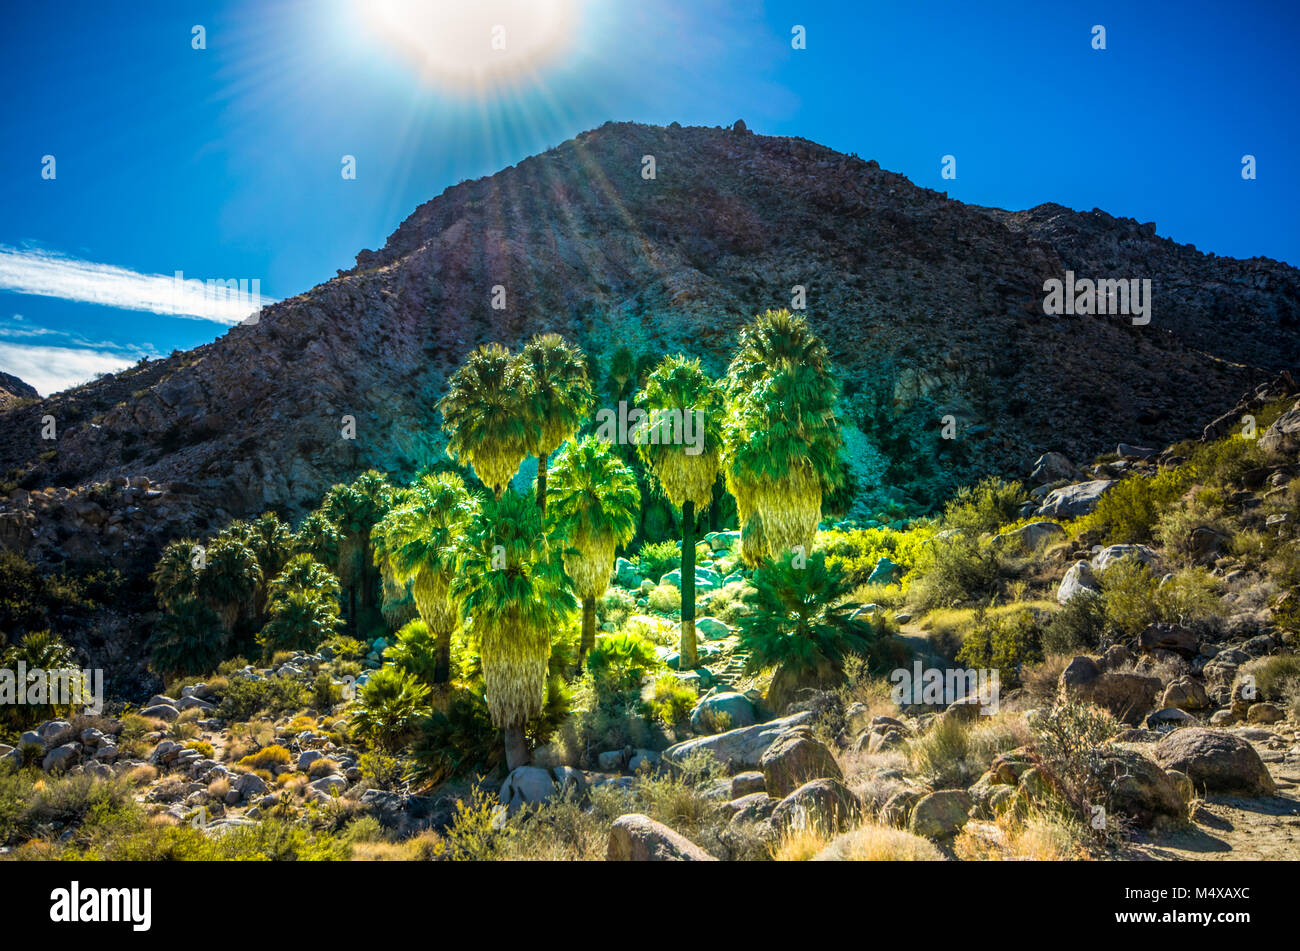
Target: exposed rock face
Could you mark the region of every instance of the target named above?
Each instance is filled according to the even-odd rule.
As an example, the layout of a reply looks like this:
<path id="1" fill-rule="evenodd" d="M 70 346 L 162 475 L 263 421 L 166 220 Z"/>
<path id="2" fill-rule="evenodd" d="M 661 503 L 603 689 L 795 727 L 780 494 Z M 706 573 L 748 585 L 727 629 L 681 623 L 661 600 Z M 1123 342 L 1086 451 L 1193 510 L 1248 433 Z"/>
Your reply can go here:
<path id="1" fill-rule="evenodd" d="M 1189 727 L 1175 730 L 1157 745 L 1154 752 L 1157 760 L 1166 770 L 1176 770 L 1186 775 L 1198 792 L 1203 790 L 1212 794 L 1231 794 L 1247 796 L 1268 796 L 1275 792 L 1275 784 L 1267 768 L 1253 746 L 1242 737 L 1219 730 Z"/>
<path id="2" fill-rule="evenodd" d="M 628 814 L 618 818 L 611 827 L 607 856 L 609 861 L 717 861 L 702 849 L 670 828 L 642 814 Z"/>
<path id="3" fill-rule="evenodd" d="M 39 398 L 38 392 L 31 386 L 12 374 L 0 372 L 0 410 L 4 410 L 25 400 Z"/>
<path id="4" fill-rule="evenodd" d="M 1049 448 L 1083 459 L 1113 444 L 1115 432 L 1148 446 L 1185 438 L 1237 398 L 1255 367 L 1295 362 L 1300 286 L 1296 270 L 1260 257 L 1244 261 L 1204 256 L 1131 220 L 1043 205 L 1023 213 L 958 203 L 868 162 L 803 140 L 708 129 L 610 123 L 483 180 L 461 183 L 414 210 L 380 250 L 359 252 L 355 266 L 323 285 L 263 309 L 257 322 L 234 327 L 219 340 L 5 412 L 0 425 L 0 472 L 15 472 L 23 488 L 76 485 L 144 474 L 156 483 L 192 486 L 204 515 L 218 520 L 277 508 L 291 514 L 316 501 L 328 486 L 373 465 L 403 477 L 443 454 L 434 406 L 449 373 L 475 345 L 493 339 L 514 344 L 540 330 L 563 332 L 603 361 L 622 343 L 642 354 L 699 353 L 715 372 L 724 368 L 738 326 L 756 312 L 789 299 L 795 284 L 809 288 L 808 313 L 845 378 L 893 412 L 932 420 L 940 406 L 970 428 L 945 479 L 1020 468 Z M 1042 284 L 1069 268 L 1085 276 L 1152 277 L 1156 307 L 1150 326 L 1135 329 L 1124 317 L 1046 317 Z M 46 413 L 58 422 L 57 455 L 36 434 Z M 657 179 L 641 178 L 641 156 L 657 156 Z M 341 438 L 344 415 L 355 417 L 356 439 Z M 506 291 L 506 309 L 491 309 L 493 286 Z M 195 523 L 179 518 L 170 533 L 193 532 Z M 917 458 L 932 455 L 933 445 L 916 443 Z"/>

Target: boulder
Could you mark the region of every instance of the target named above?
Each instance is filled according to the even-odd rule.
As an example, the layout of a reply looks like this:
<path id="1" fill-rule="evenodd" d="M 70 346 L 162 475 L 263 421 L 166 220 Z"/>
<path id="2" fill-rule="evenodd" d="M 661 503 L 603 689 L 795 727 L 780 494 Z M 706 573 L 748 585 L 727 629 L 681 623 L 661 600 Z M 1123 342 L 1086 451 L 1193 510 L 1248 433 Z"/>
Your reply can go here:
<path id="1" fill-rule="evenodd" d="M 763 754 L 779 736 L 791 729 L 811 723 L 812 715 L 809 711 L 801 711 L 790 716 L 749 727 L 736 729 L 724 733 L 694 738 L 671 746 L 662 754 L 664 759 L 671 763 L 679 763 L 693 754 L 703 752 L 710 754 L 729 772 L 757 769 Z"/>
<path id="2" fill-rule="evenodd" d="M 732 778 L 731 793 L 733 799 L 739 799 L 757 793 L 766 793 L 766 780 L 764 774 L 759 771 L 748 771 L 738 774 Z"/>
<path id="3" fill-rule="evenodd" d="M 166 704 L 154 704 L 146 707 L 140 710 L 140 715 L 144 717 L 164 720 L 170 722 L 176 720 L 181 712 L 174 706 Z"/>
<path id="4" fill-rule="evenodd" d="M 1208 695 L 1203 685 L 1199 682 L 1188 677 L 1181 677 L 1168 685 L 1165 690 L 1160 702 L 1161 707 L 1172 708 L 1193 712 L 1206 709 L 1210 704 Z"/>
<path id="5" fill-rule="evenodd" d="M 853 824 L 862 807 L 856 797 L 839 779 L 821 778 L 804 784 L 783 798 L 772 811 L 771 824 L 776 830 L 812 829 L 826 834 L 845 830 Z"/>
<path id="6" fill-rule="evenodd" d="M 933 840 L 943 840 L 956 835 L 966 824 L 974 801 L 966 790 L 941 790 L 924 795 L 913 807 L 908 829 L 914 834 Z"/>
<path id="7" fill-rule="evenodd" d="M 827 778 L 842 780 L 843 775 L 831 751 L 822 743 L 803 731 L 792 731 L 777 738 L 762 756 L 759 765 L 765 779 L 765 790 L 777 798 L 785 797 L 801 786 L 813 780 Z"/>
<path id="8" fill-rule="evenodd" d="M 867 580 L 867 584 L 871 585 L 880 584 L 893 584 L 897 579 L 898 575 L 903 569 L 886 556 L 882 556 L 877 562 Z"/>
<path id="9" fill-rule="evenodd" d="M 719 640 L 731 636 L 733 632 L 732 628 L 722 621 L 712 616 L 696 618 L 696 626 L 697 634 L 706 640 Z"/>
<path id="10" fill-rule="evenodd" d="M 763 792 L 756 792 L 729 801 L 722 806 L 723 811 L 730 814 L 732 824 L 760 822 L 770 818 L 779 801 Z"/>
<path id="11" fill-rule="evenodd" d="M 1192 630 L 1172 623 L 1161 622 L 1149 625 L 1139 636 L 1139 647 L 1143 652 L 1150 653 L 1159 650 L 1170 651 L 1190 660 L 1199 653 L 1199 638 Z"/>
<path id="12" fill-rule="evenodd" d="M 1259 438 L 1258 447 L 1268 453 L 1276 453 L 1293 458 L 1300 449 L 1300 404 L 1274 421 Z"/>
<path id="13" fill-rule="evenodd" d="M 718 733 L 737 728 L 749 727 L 757 720 L 752 702 L 743 694 L 732 692 L 721 692 L 708 695 L 699 701 L 692 712 L 690 720 L 692 728 L 698 734 Z"/>
<path id="14" fill-rule="evenodd" d="M 236 802 L 241 798 L 246 799 L 266 793 L 268 788 L 267 783 L 259 776 L 250 772 L 240 775 L 232 786 L 231 792 L 236 794 Z"/>
<path id="15" fill-rule="evenodd" d="M 1030 475 L 1031 483 L 1038 484 L 1077 480 L 1082 476 L 1081 472 L 1064 454 L 1057 452 L 1048 452 L 1038 456 Z"/>
<path id="16" fill-rule="evenodd" d="M 46 754 L 42 762 L 42 768 L 45 772 L 60 773 L 65 771 L 77 763 L 80 753 L 79 746 L 74 743 L 66 743 L 56 747 Z"/>
<path id="17" fill-rule="evenodd" d="M 1059 678 L 1059 689 L 1062 696 L 1096 704 L 1108 710 L 1122 722 L 1131 726 L 1138 726 L 1151 706 L 1162 685 L 1160 679 L 1136 674 L 1102 670 L 1095 660 L 1086 656 L 1076 656 L 1065 668 Z"/>
<path id="18" fill-rule="evenodd" d="M 722 588 L 722 576 L 710 569 L 697 565 L 695 569 L 696 587 L 697 595 Z M 675 569 L 663 575 L 660 581 L 661 586 L 670 584 L 680 589 L 681 585 L 681 569 Z"/>
<path id="19" fill-rule="evenodd" d="M 626 558 L 618 557 L 615 564 L 615 581 L 621 587 L 633 590 L 640 589 L 643 579 L 636 566 Z"/>
<path id="20" fill-rule="evenodd" d="M 1197 789 L 1213 794 L 1230 794 L 1252 797 L 1273 795 L 1275 784 L 1264 763 L 1252 745 L 1240 736 L 1214 729 L 1192 727 L 1173 731 L 1155 747 L 1155 759 L 1166 770 L 1176 770 L 1186 775 Z"/>
<path id="21" fill-rule="evenodd" d="M 1096 480 L 1063 486 L 1050 492 L 1039 507 L 1036 514 L 1041 517 L 1056 519 L 1075 518 L 1090 513 L 1096 506 L 1102 495 L 1115 484 L 1113 480 Z"/>
<path id="22" fill-rule="evenodd" d="M 1108 546 L 1095 554 L 1091 560 L 1090 564 L 1095 574 L 1100 574 L 1116 562 L 1125 558 L 1133 559 L 1144 565 L 1150 566 L 1157 563 L 1158 557 L 1154 551 L 1145 545 L 1135 544 L 1118 544 Z"/>
<path id="23" fill-rule="evenodd" d="M 717 861 L 701 848 L 670 828 L 644 815 L 635 813 L 621 816 L 614 822 L 610 831 L 607 856 L 610 861 Z"/>
<path id="24" fill-rule="evenodd" d="M 1074 563 L 1067 571 L 1058 588 L 1056 596 L 1058 603 L 1064 604 L 1081 593 L 1096 594 L 1100 593 L 1100 587 L 1089 563 L 1081 560 Z"/>
<path id="25" fill-rule="evenodd" d="M 540 804 L 551 800 L 557 793 L 556 785 L 552 774 L 547 770 L 533 766 L 521 766 L 509 773 L 499 791 L 499 800 L 512 813 L 522 806 Z"/>
<path id="26" fill-rule="evenodd" d="M 1017 529 L 994 536 L 991 543 L 996 547 L 1017 550 L 1035 550 L 1049 543 L 1066 538 L 1067 534 L 1064 528 L 1054 522 L 1040 521 L 1029 523 Z"/>

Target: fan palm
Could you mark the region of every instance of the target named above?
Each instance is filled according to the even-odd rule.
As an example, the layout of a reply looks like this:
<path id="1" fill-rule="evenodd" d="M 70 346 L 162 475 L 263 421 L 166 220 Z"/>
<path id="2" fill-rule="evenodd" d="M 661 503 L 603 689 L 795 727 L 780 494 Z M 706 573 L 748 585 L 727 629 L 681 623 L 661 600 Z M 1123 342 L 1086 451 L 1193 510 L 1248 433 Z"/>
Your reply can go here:
<path id="1" fill-rule="evenodd" d="M 825 553 L 817 552 L 797 567 L 793 555 L 788 552 L 781 560 L 768 562 L 753 573 L 752 588 L 743 598 L 750 611 L 737 619 L 741 648 L 749 652 L 747 666 L 750 672 L 776 667 L 768 697 L 770 705 L 780 713 L 799 687 L 828 687 L 843 679 L 843 663 L 848 654 L 868 655 L 878 633 L 872 624 L 852 616 L 861 605 L 845 601 L 855 586 L 851 576 L 839 565 L 827 565 Z"/>
<path id="2" fill-rule="evenodd" d="M 576 605 L 563 569 L 560 547 L 547 535 L 540 512 L 531 497 L 508 493 L 488 503 L 470 519 L 460 552 L 461 566 L 450 588 L 478 644 L 487 703 L 495 726 L 504 731 L 506 758 L 510 770 L 527 763 L 530 757 L 524 731 L 530 718 L 541 712 L 545 703 L 552 632 L 566 622 Z"/>
<path id="3" fill-rule="evenodd" d="M 590 436 L 567 445 L 556 457 L 553 471 L 551 516 L 556 532 L 567 544 L 563 559 L 566 570 L 582 603 L 582 630 L 577 661 L 580 668 L 595 642 L 596 600 L 605 593 L 618 546 L 628 543 L 636 534 L 640 495 L 635 474 L 605 442 Z"/>
<path id="4" fill-rule="evenodd" d="M 451 643 L 458 619 L 457 606 L 450 593 L 457 558 L 456 545 L 475 509 L 475 502 L 460 476 L 452 472 L 426 474 L 404 494 L 405 502 L 388 513 L 375 529 L 375 559 L 389 566 L 398 581 L 410 583 L 418 614 L 436 638 L 438 657 L 433 683 L 444 683 L 449 680 Z"/>
<path id="5" fill-rule="evenodd" d="M 553 333 L 535 336 L 523 349 L 519 356 L 521 372 L 529 382 L 526 411 L 528 427 L 527 452 L 538 456 L 537 493 L 538 506 L 545 512 L 547 499 L 548 456 L 575 434 L 588 414 L 593 402 L 593 394 L 588 376 L 585 356 L 581 350 L 568 344 L 560 335 Z"/>
<path id="6" fill-rule="evenodd" d="M 728 370 L 724 465 L 727 487 L 736 500 L 741 530 L 741 554 L 751 566 L 799 546 L 810 551 L 821 513 L 823 497 L 843 481 L 839 452 L 843 442 L 835 409 L 838 391 L 825 346 L 812 332 L 805 318 L 783 310 L 762 313 L 741 331 L 739 347 Z"/>
<path id="7" fill-rule="evenodd" d="M 195 563 L 195 557 L 200 547 L 197 541 L 187 538 L 168 543 L 163 550 L 150 576 L 158 602 L 165 609 L 170 610 L 179 599 L 195 595 L 199 569 Z"/>
<path id="8" fill-rule="evenodd" d="M 335 526 L 339 536 L 339 580 L 348 591 L 349 615 L 355 635 L 365 636 L 376 621 L 372 611 L 378 600 L 378 575 L 374 565 L 370 538 L 373 528 L 385 515 L 393 503 L 394 490 L 384 475 L 376 470 L 368 470 L 351 483 L 332 486 L 322 504 L 322 510 Z"/>
<path id="9" fill-rule="evenodd" d="M 255 593 L 262 579 L 256 555 L 253 549 L 235 537 L 218 535 L 207 548 L 205 555 L 205 564 L 198 576 L 196 589 L 199 597 L 216 613 L 226 634 L 233 635 L 240 617 L 251 617 Z"/>
<path id="10" fill-rule="evenodd" d="M 647 377 L 644 389 L 636 395 L 637 404 L 650 414 L 651 425 L 638 441 L 640 454 L 672 505 L 682 510 L 682 550 L 681 573 L 682 608 L 679 665 L 683 670 L 697 664 L 695 617 L 695 523 L 697 509 L 702 510 L 710 505 L 720 466 L 722 401 L 719 385 L 703 371 L 699 362 L 680 355 L 663 359 Z M 689 441 L 684 431 L 688 421 L 695 428 Z"/>
<path id="11" fill-rule="evenodd" d="M 224 637 L 218 618 L 210 608 L 196 598 L 188 595 L 182 595 L 169 601 L 167 613 L 161 619 L 158 630 L 150 643 L 150 662 L 154 670 L 167 677 L 205 674 L 215 669 L 222 659 Z"/>
<path id="12" fill-rule="evenodd" d="M 528 417 L 527 409 L 529 380 L 518 362 L 504 346 L 493 343 L 474 350 L 450 379 L 448 392 L 439 403 L 448 437 L 448 454 L 460 463 L 470 465 L 479 479 L 499 498 L 529 452 Z"/>

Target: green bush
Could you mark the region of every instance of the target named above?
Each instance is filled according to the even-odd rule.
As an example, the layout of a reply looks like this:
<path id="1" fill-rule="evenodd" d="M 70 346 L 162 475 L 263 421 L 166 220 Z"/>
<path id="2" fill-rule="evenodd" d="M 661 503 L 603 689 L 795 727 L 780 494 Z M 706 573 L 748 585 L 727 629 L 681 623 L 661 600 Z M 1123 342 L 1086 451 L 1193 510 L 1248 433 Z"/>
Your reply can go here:
<path id="1" fill-rule="evenodd" d="M 960 488 L 946 506 L 942 520 L 945 528 L 954 529 L 978 539 L 981 534 L 997 532 L 1002 526 L 1018 519 L 1020 509 L 1029 498 L 1020 482 L 1007 482 L 995 477 L 987 477 L 973 487 L 965 486 Z"/>
<path id="2" fill-rule="evenodd" d="M 653 643 L 629 632 L 600 636 L 588 655 L 586 663 L 599 688 L 614 692 L 635 689 L 647 673 L 661 666 Z"/>
<path id="3" fill-rule="evenodd" d="M 656 678 L 653 695 L 647 705 L 652 716 L 669 726 L 681 725 L 687 721 L 698 699 L 695 691 L 670 673 Z"/>
<path id="4" fill-rule="evenodd" d="M 1002 571 L 1002 564 L 997 553 L 974 537 L 960 532 L 943 538 L 935 538 L 918 561 L 907 586 L 908 601 L 920 611 L 988 602 L 995 594 Z"/>
<path id="5" fill-rule="evenodd" d="M 386 666 L 372 673 L 368 680 L 358 689 L 358 704 L 352 716 L 356 734 L 385 750 L 397 749 L 413 737 L 420 720 L 430 714 L 429 697 L 431 689 L 406 671 L 396 667 Z"/>
<path id="6" fill-rule="evenodd" d="M 1021 670 L 1027 665 L 1038 663 L 1043 659 L 1040 628 L 1033 612 L 1027 609 L 993 616 L 982 608 L 976 611 L 972 629 L 955 659 L 970 668 L 999 670 L 999 684 L 1010 687 L 1019 686 Z"/>
<path id="7" fill-rule="evenodd" d="M 661 542 L 649 543 L 642 546 L 637 555 L 637 564 L 639 573 L 657 584 L 664 574 L 680 567 L 681 561 L 680 541 L 667 540 Z"/>
<path id="8" fill-rule="evenodd" d="M 681 611 L 681 592 L 676 586 L 669 584 L 657 586 L 651 590 L 647 598 L 649 607 L 654 611 L 666 614 Z"/>
<path id="9" fill-rule="evenodd" d="M 1096 652 L 1102 648 L 1107 625 L 1105 603 L 1100 595 L 1085 591 L 1075 595 L 1052 616 L 1042 630 L 1042 647 L 1046 654 L 1076 654 L 1082 652 Z"/>
<path id="10" fill-rule="evenodd" d="M 256 680 L 250 677 L 236 675 L 230 678 L 220 706 L 221 718 L 230 721 L 247 721 L 260 714 L 276 717 L 296 712 L 309 705 L 313 694 L 308 686 L 290 677 L 266 677 Z"/>

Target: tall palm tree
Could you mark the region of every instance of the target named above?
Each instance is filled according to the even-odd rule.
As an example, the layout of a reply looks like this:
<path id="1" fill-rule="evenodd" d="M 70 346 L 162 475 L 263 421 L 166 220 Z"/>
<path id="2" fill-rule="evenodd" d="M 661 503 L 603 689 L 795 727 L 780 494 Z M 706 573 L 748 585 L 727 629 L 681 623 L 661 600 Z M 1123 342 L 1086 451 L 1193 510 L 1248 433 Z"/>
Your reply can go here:
<path id="1" fill-rule="evenodd" d="M 393 503 L 394 490 L 385 475 L 375 470 L 368 470 L 351 483 L 334 485 L 329 491 L 322 504 L 322 510 L 336 527 L 339 539 L 339 580 L 348 591 L 349 615 L 355 636 L 365 636 L 378 619 L 373 615 L 379 599 L 379 576 L 373 561 L 373 553 L 370 539 L 373 528 L 385 515 Z"/>
<path id="2" fill-rule="evenodd" d="M 762 313 L 740 332 L 739 347 L 728 369 L 724 464 L 727 488 L 735 496 L 741 528 L 741 553 L 747 563 L 754 566 L 799 546 L 810 552 L 825 496 L 843 480 L 839 451 L 843 440 L 835 410 L 838 389 L 825 345 L 814 335 L 806 319 L 784 310 Z"/>
<path id="3" fill-rule="evenodd" d="M 582 603 L 582 629 L 577 663 L 580 669 L 595 640 L 596 600 L 605 593 L 618 546 L 628 542 L 636 535 L 640 493 L 634 473 L 607 444 L 592 435 L 569 444 L 556 456 L 553 469 L 551 520 L 556 532 L 566 543 L 563 559 L 566 570 Z"/>
<path id="4" fill-rule="evenodd" d="M 579 348 L 571 346 L 557 333 L 537 335 L 525 346 L 519 356 L 521 371 L 529 382 L 527 408 L 528 435 L 527 446 L 529 453 L 538 456 L 537 499 L 540 509 L 545 513 L 547 497 L 548 456 L 576 433 L 589 413 L 594 399 L 588 376 L 585 356 Z"/>
<path id="5" fill-rule="evenodd" d="M 529 451 L 528 418 L 529 380 L 519 363 L 504 346 L 493 343 L 476 349 L 450 379 L 448 392 L 439 403 L 448 437 L 448 454 L 460 463 L 470 465 L 479 479 L 499 498 Z"/>
<path id="6" fill-rule="evenodd" d="M 253 549 L 235 537 L 218 535 L 206 549 L 206 562 L 198 577 L 197 590 L 200 599 L 216 613 L 227 636 L 232 638 L 240 619 L 252 617 L 253 598 L 262 579 L 256 555 Z"/>
<path id="7" fill-rule="evenodd" d="M 494 725 L 504 731 L 507 766 L 512 770 L 531 759 L 524 731 L 529 719 L 540 713 L 545 705 L 552 632 L 566 622 L 576 605 L 563 569 L 560 546 L 547 535 L 540 511 L 531 497 L 509 493 L 489 502 L 471 518 L 461 549 L 461 568 L 452 582 L 451 591 L 478 644 L 487 703 Z"/>
<path id="8" fill-rule="evenodd" d="M 194 564 L 200 545 L 195 539 L 187 538 L 173 541 L 165 546 L 150 576 L 158 602 L 164 609 L 171 610 L 174 604 L 182 598 L 195 596 L 199 569 Z"/>
<path id="9" fill-rule="evenodd" d="M 375 557 L 388 565 L 396 578 L 404 583 L 409 581 L 417 610 L 436 640 L 438 650 L 433 683 L 445 683 L 449 680 L 452 637 L 458 621 L 457 606 L 450 592 L 457 561 L 456 543 L 464 533 L 476 506 L 461 477 L 453 472 L 425 474 L 405 494 L 405 503 L 390 511 L 375 529 Z"/>
<path id="10" fill-rule="evenodd" d="M 333 634 L 340 623 L 338 612 L 339 584 L 334 575 L 324 566 L 304 553 L 293 557 L 269 585 L 269 610 L 270 618 L 256 639 L 269 654 L 277 650 L 312 650 Z"/>
<path id="11" fill-rule="evenodd" d="M 637 405 L 650 413 L 651 423 L 639 445 L 639 452 L 672 505 L 682 510 L 682 552 L 681 575 L 682 609 L 679 667 L 686 670 L 697 663 L 695 619 L 695 525 L 697 509 L 704 510 L 711 503 L 720 465 L 722 408 L 721 388 L 701 367 L 700 362 L 680 355 L 663 359 L 647 377 L 644 389 L 636 395 Z M 688 413 L 692 439 L 685 438 Z"/>

